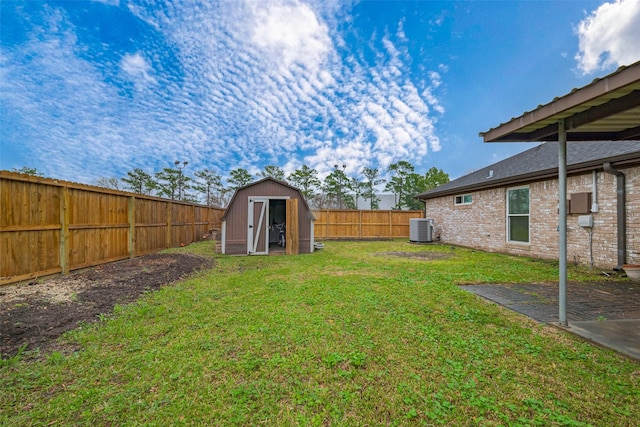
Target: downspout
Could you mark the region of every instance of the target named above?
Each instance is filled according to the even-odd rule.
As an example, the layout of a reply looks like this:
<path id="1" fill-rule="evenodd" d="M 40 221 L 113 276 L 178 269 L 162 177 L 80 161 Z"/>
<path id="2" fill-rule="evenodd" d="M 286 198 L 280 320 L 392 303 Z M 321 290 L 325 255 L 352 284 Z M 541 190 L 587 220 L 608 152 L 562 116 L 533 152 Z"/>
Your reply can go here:
<path id="1" fill-rule="evenodd" d="M 603 166 L 604 171 L 608 173 L 616 176 L 617 180 L 617 246 L 618 264 L 613 270 L 620 271 L 624 268 L 622 267 L 626 262 L 626 199 L 625 184 L 625 177 L 624 173 L 612 167 L 611 163 L 607 162 Z"/>
<path id="2" fill-rule="evenodd" d="M 593 179 L 592 189 L 593 195 L 592 200 L 591 213 L 595 213 L 599 212 L 599 206 L 597 200 L 598 200 L 597 193 L 597 171 L 593 169 L 592 174 L 592 181 Z"/>

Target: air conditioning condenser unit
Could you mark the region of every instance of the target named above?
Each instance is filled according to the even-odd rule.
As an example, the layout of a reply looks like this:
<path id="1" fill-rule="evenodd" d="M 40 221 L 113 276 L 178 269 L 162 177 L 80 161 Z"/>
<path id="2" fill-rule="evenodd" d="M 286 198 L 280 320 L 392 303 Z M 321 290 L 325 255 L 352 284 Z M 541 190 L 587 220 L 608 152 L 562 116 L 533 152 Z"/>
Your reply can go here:
<path id="1" fill-rule="evenodd" d="M 425 243 L 426 242 L 432 242 L 433 240 L 432 236 L 433 232 L 433 219 L 423 218 L 411 218 L 410 221 L 410 241 L 413 242 Z"/>

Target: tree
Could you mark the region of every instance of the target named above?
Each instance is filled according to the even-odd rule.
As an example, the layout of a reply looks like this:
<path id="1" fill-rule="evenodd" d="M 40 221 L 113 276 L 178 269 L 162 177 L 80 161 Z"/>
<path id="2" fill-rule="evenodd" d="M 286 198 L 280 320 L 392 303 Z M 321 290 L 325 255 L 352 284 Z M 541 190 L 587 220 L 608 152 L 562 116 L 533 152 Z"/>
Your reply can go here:
<path id="1" fill-rule="evenodd" d="M 365 167 L 362 172 L 362 173 L 366 179 L 366 181 L 362 183 L 364 187 L 362 195 L 365 200 L 370 200 L 370 210 L 379 209 L 379 205 L 380 199 L 376 193 L 376 187 L 386 181 L 379 176 L 379 170 L 376 168 L 371 168 Z"/>
<path id="2" fill-rule="evenodd" d="M 310 207 L 314 209 L 324 209 L 330 207 L 330 200 L 329 196 L 325 193 L 322 185 L 321 185 L 318 192 L 315 193 L 309 202 Z"/>
<path id="3" fill-rule="evenodd" d="M 348 190 L 349 180 L 344 171 L 345 165 L 342 170 L 336 166 L 334 171 L 325 178 L 324 186 L 324 190 L 330 199 L 336 198 L 337 202 L 336 204 L 339 209 L 342 209 L 347 194 L 346 190 Z"/>
<path id="4" fill-rule="evenodd" d="M 338 189 L 338 182 L 332 174 L 329 174 L 324 180 L 321 186 L 321 190 L 325 196 L 325 200 L 327 208 L 336 207 L 333 201 L 337 199 Z"/>
<path id="5" fill-rule="evenodd" d="M 43 176 L 43 173 L 39 172 L 36 168 L 26 167 L 28 166 L 24 166 L 18 169 L 16 168 L 12 168 L 12 172 L 36 176 Z"/>
<path id="6" fill-rule="evenodd" d="M 406 176 L 403 191 L 401 202 L 401 206 L 411 210 L 421 210 L 424 205 L 414 197 L 424 191 L 425 191 L 425 180 L 424 176 L 416 173 L 411 173 Z"/>
<path id="7" fill-rule="evenodd" d="M 242 168 L 238 168 L 230 171 L 230 176 L 227 180 L 230 185 L 230 191 L 234 191 L 238 189 L 247 185 L 253 181 L 252 175 L 246 170 Z"/>
<path id="8" fill-rule="evenodd" d="M 313 198 L 318 187 L 320 187 L 321 183 L 317 176 L 317 171 L 304 164 L 302 167 L 289 175 L 288 179 L 290 183 L 300 190 L 304 197 L 308 200 Z"/>
<path id="9" fill-rule="evenodd" d="M 158 194 L 173 200 L 180 200 L 179 187 L 182 180 L 181 176 L 182 174 L 180 169 L 165 168 L 161 171 L 154 174 L 157 181 Z"/>
<path id="10" fill-rule="evenodd" d="M 195 190 L 205 195 L 205 204 L 212 206 L 222 206 L 222 191 L 221 176 L 209 169 L 204 169 L 204 170 L 195 172 L 194 176 L 199 179 L 192 187 Z"/>
<path id="11" fill-rule="evenodd" d="M 126 184 L 125 188 L 135 193 L 142 194 L 151 194 L 158 187 L 152 176 L 148 174 L 139 168 L 136 168 L 131 171 L 127 172 L 127 176 L 120 179 Z"/>
<path id="12" fill-rule="evenodd" d="M 119 178 L 111 177 L 101 177 L 96 180 L 95 184 L 100 187 L 113 189 L 118 190 L 120 190 L 120 183 L 118 179 Z"/>
<path id="13" fill-rule="evenodd" d="M 357 204 L 356 200 L 355 195 L 351 194 L 344 194 L 342 201 L 345 209 L 357 210 Z"/>
<path id="14" fill-rule="evenodd" d="M 264 167 L 263 171 L 259 172 L 256 176 L 264 178 L 270 177 L 276 179 L 280 181 L 284 181 L 286 180 L 284 171 L 281 167 L 272 165 L 268 165 Z"/>
<path id="15" fill-rule="evenodd" d="M 402 209 L 404 208 L 416 210 L 422 209 L 423 205 L 414 196 L 449 181 L 448 174 L 434 167 L 430 169 L 423 175 L 415 173 L 413 165 L 406 161 L 400 161 L 389 166 L 389 171 L 394 174 L 385 189 L 394 192 L 396 201 L 395 209 Z"/>
<path id="16" fill-rule="evenodd" d="M 348 195 L 345 199 L 348 209 L 358 209 L 358 204 L 360 196 L 364 196 L 364 191 L 366 191 L 366 183 L 359 181 L 357 178 L 353 177 L 348 181 L 348 189 L 351 190 L 352 194 Z"/>
<path id="17" fill-rule="evenodd" d="M 184 174 L 183 171 L 189 163 L 188 161 L 179 162 L 181 161 L 177 160 L 173 163 L 178 171 L 178 177 L 177 186 L 178 184 L 177 193 L 177 199 L 181 201 L 187 201 L 192 202 L 196 199 L 190 195 L 187 195 L 187 191 L 190 187 L 188 182 L 193 180 Z"/>
<path id="18" fill-rule="evenodd" d="M 415 198 L 415 196 L 428 190 L 436 187 L 449 181 L 448 174 L 432 166 L 423 176 L 416 173 L 411 173 L 406 176 L 403 191 L 401 202 L 401 206 L 408 208 L 406 209 L 418 210 L 423 209 L 424 205 L 420 201 Z"/>
<path id="19" fill-rule="evenodd" d="M 427 191 L 437 187 L 450 181 L 449 175 L 442 170 L 443 169 L 438 169 L 432 166 L 425 174 L 425 187 L 423 191 Z"/>
<path id="20" fill-rule="evenodd" d="M 407 181 L 407 177 L 414 172 L 414 167 L 408 161 L 400 161 L 390 165 L 388 171 L 393 174 L 385 188 L 386 191 L 391 191 L 394 193 L 396 202 L 395 209 L 400 209 L 404 206 L 406 189 L 404 188 Z"/>

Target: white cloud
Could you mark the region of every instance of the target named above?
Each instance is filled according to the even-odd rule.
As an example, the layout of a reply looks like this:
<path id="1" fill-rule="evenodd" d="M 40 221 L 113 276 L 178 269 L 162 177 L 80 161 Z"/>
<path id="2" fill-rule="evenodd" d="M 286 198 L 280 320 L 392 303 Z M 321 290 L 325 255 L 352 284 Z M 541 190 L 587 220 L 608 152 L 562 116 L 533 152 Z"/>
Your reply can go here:
<path id="1" fill-rule="evenodd" d="M 152 68 L 145 58 L 141 54 L 139 51 L 134 54 L 125 54 L 120 63 L 121 68 L 136 85 L 139 88 L 146 87 L 147 84 L 152 84 L 156 83 L 156 79 L 151 74 Z"/>
<path id="2" fill-rule="evenodd" d="M 347 36 L 338 33 L 337 26 L 349 21 L 343 2 L 310 4 L 299 1 L 261 3 L 250 0 L 243 2 L 203 2 L 194 7 L 177 3 L 167 12 L 147 6 L 120 8 L 123 13 L 132 13 L 150 26 L 144 38 L 152 41 L 109 57 L 91 56 L 75 35 L 77 30 L 65 17 L 62 7 L 51 12 L 56 31 L 44 27 L 16 52 L 2 52 L 0 91 L 1 102 L 20 116 L 20 127 L 32 132 L 24 136 L 29 153 L 39 161 L 38 169 L 49 175 L 87 183 L 100 176 L 119 176 L 138 166 L 152 173 L 170 165 L 177 159 L 189 161 L 189 170 L 212 168 L 224 175 L 233 168 L 260 169 L 267 163 L 292 168 L 304 163 L 326 175 L 336 163 L 346 164 L 348 173 L 356 175 L 366 166 L 385 168 L 395 161 L 408 159 L 416 165 L 429 153 L 441 150 L 435 126 L 438 116 L 444 112 L 437 95 L 446 67 L 426 74 L 426 81 L 411 82 L 411 58 L 405 46 L 406 38 L 401 20 L 397 35 L 374 36 L 370 45 L 375 63 L 366 62 L 362 51 L 345 52 Z M 105 79 L 102 61 L 113 61 L 117 77 Z M 31 64 L 24 61 L 25 57 L 36 58 Z M 172 63 L 163 62 L 170 54 Z"/>
<path id="3" fill-rule="evenodd" d="M 322 23 L 309 5 L 299 2 L 280 4 L 276 2 L 262 3 L 254 3 L 249 4 L 254 7 L 251 40 L 253 44 L 273 55 L 273 59 L 288 68 L 295 64 L 301 65 L 313 72 L 317 72 L 332 50 L 332 44 L 326 24 Z"/>
<path id="4" fill-rule="evenodd" d="M 120 1 L 118 0 L 91 0 L 98 3 L 102 3 L 110 6 L 119 7 L 120 5 Z"/>
<path id="5" fill-rule="evenodd" d="M 587 74 L 615 66 L 628 65 L 640 59 L 640 0 L 618 0 L 612 3 L 604 3 L 578 25 L 577 32 L 579 39 L 579 51 L 575 58 L 578 63 L 578 67 L 583 73 Z"/>
<path id="6" fill-rule="evenodd" d="M 442 84 L 441 77 L 439 73 L 434 71 L 432 71 L 428 73 L 429 76 L 433 87 L 436 88 Z"/>
<path id="7" fill-rule="evenodd" d="M 77 59 L 74 54 L 77 40 L 74 34 L 65 30 L 68 25 L 64 16 L 57 11 L 53 11 L 46 21 L 49 29 L 55 28 L 59 37 L 36 36 L 23 45 L 23 53 L 30 61 L 9 61 L 3 65 L 2 94 L 2 104 L 11 110 L 16 116 L 12 122 L 22 130 L 21 143 L 38 169 L 52 176 L 88 182 L 91 174 L 80 170 L 91 164 L 98 164 L 107 158 L 117 163 L 119 159 L 114 144 L 122 137 L 118 133 L 110 111 L 113 106 L 109 101 L 109 88 L 101 82 L 97 70 L 88 63 Z M 94 115 L 100 111 L 100 118 Z M 92 130 L 85 134 L 85 129 Z"/>
<path id="8" fill-rule="evenodd" d="M 434 26 L 440 26 L 444 23 L 445 19 L 445 15 L 446 14 L 442 13 L 441 14 L 430 20 L 429 23 Z"/>
<path id="9" fill-rule="evenodd" d="M 408 39 L 404 30 L 404 26 L 406 21 L 406 18 L 404 18 L 400 20 L 398 24 L 398 28 L 396 32 L 396 36 L 402 41 L 404 42 L 408 41 Z"/>

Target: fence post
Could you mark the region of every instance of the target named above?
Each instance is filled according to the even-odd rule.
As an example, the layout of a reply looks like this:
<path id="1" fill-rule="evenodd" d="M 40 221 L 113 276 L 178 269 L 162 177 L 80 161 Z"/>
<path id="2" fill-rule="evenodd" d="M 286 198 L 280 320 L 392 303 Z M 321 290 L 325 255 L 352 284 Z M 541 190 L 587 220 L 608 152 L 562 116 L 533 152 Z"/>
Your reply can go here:
<path id="1" fill-rule="evenodd" d="M 390 239 L 393 239 L 393 225 L 392 220 L 393 220 L 392 216 L 392 212 L 390 209 L 389 214 L 389 227 Z"/>
<path id="2" fill-rule="evenodd" d="M 191 233 L 192 236 L 191 241 L 192 243 L 200 240 L 196 238 L 196 209 L 195 205 L 192 205 L 191 214 L 191 224 L 192 222 Z"/>
<path id="3" fill-rule="evenodd" d="M 129 258 L 134 258 L 135 254 L 135 196 L 130 196 L 128 202 L 128 221 L 129 223 L 128 240 Z"/>
<path id="4" fill-rule="evenodd" d="M 359 237 L 361 240 L 363 236 L 362 231 L 363 226 L 362 215 L 363 210 L 359 210 Z"/>
<path id="5" fill-rule="evenodd" d="M 70 217 L 69 206 L 70 199 L 69 198 L 69 191 L 68 187 L 64 185 L 60 187 L 60 217 L 61 227 L 60 231 L 59 252 L 61 272 L 64 275 L 69 275 L 70 266 L 69 268 L 70 261 L 70 248 L 69 221 Z"/>
<path id="6" fill-rule="evenodd" d="M 168 201 L 166 208 L 167 231 L 166 240 L 166 246 L 167 248 L 171 248 L 172 240 L 172 203 Z"/>
<path id="7" fill-rule="evenodd" d="M 330 234 L 329 232 L 330 224 L 330 213 L 329 209 L 326 209 L 326 218 L 325 222 L 326 222 L 325 232 L 326 238 L 329 238 Z"/>

